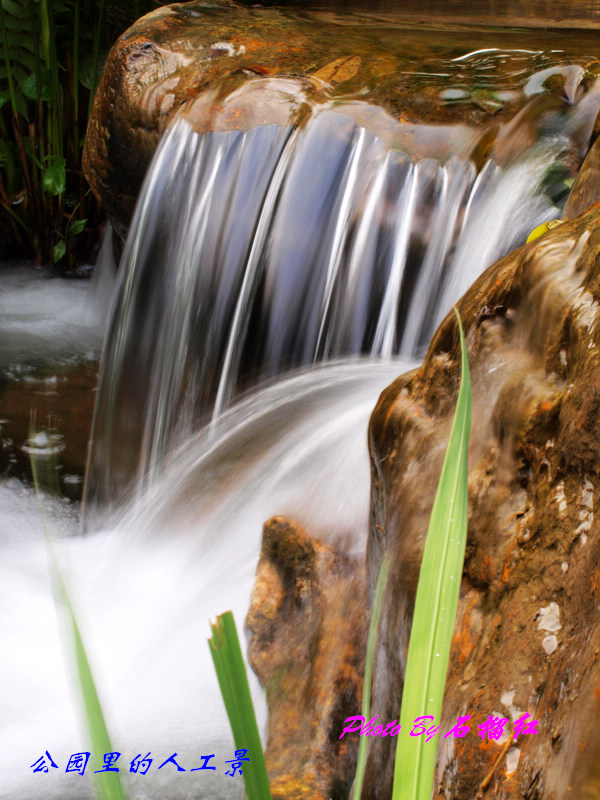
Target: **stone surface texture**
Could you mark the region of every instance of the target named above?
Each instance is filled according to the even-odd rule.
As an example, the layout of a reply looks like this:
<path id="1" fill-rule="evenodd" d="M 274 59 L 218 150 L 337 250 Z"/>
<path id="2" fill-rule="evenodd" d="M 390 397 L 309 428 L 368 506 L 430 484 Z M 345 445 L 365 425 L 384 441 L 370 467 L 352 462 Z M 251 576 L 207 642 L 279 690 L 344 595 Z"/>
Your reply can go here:
<path id="1" fill-rule="evenodd" d="M 600 139 L 596 138 L 589 150 L 575 180 L 563 213 L 563 219 L 573 219 L 595 203 L 600 201 Z M 598 128 L 598 119 L 596 125 Z"/>
<path id="2" fill-rule="evenodd" d="M 249 660 L 265 689 L 269 713 L 268 738 L 265 756 L 274 800 L 341 800 L 348 797 L 353 776 L 358 742 L 352 735 L 339 739 L 346 716 L 360 713 L 367 624 L 367 605 L 363 567 L 346 556 L 312 540 L 296 525 L 287 519 L 274 517 L 264 525 L 261 555 L 245 629 L 250 633 Z"/>
<path id="3" fill-rule="evenodd" d="M 473 423 L 470 458 L 468 542 L 440 734 L 435 798 L 557 800 L 587 796 L 590 769 L 598 760 L 589 742 L 600 739 L 596 720 L 600 707 L 600 534 L 595 507 L 600 486 L 600 205 L 585 209 L 597 199 L 598 152 L 595 145 L 573 190 L 564 223 L 490 267 L 458 303 L 466 333 L 473 384 Z M 313 541 L 293 523 L 280 517 L 267 522 L 247 626 L 250 636 L 250 660 L 266 690 L 270 715 L 266 757 L 274 798 L 348 798 L 359 736 L 339 738 L 345 717 L 360 713 L 368 609 L 381 560 L 387 552 L 394 559 L 383 609 L 371 710 L 385 721 L 398 718 L 411 617 L 424 539 L 455 406 L 460 369 L 458 331 L 453 313 L 439 327 L 422 367 L 398 379 L 381 394 L 368 433 L 372 471 L 372 503 L 365 578 L 360 564 Z M 414 69 L 414 54 L 407 45 L 402 55 L 383 44 L 375 55 L 325 24 L 317 37 L 315 22 L 220 1 L 216 5 L 194 2 L 165 7 L 140 20 L 115 44 L 101 81 L 87 137 L 84 168 L 93 190 L 123 234 L 128 225 L 143 177 L 161 134 L 175 113 L 185 113 L 198 131 L 271 123 L 301 122 L 313 102 L 342 97 L 350 104 L 369 86 L 372 93 L 357 113 L 364 122 L 387 131 L 393 119 L 416 140 L 421 140 L 420 124 L 435 118 L 439 139 L 447 140 L 448 125 L 489 123 L 486 136 L 478 140 L 481 161 L 491 147 L 513 147 L 510 119 L 516 108 L 510 101 L 492 117 L 475 103 L 461 109 L 440 101 L 440 87 L 387 79 L 390 74 L 403 75 L 401 58 Z M 387 800 L 391 795 L 395 737 L 372 739 L 362 800 Z M 476 729 L 492 715 L 512 720 L 528 712 L 537 722 L 537 735 L 522 735 L 512 745 L 479 737 Z M 460 715 L 471 715 L 471 731 L 463 738 L 442 738 Z M 561 104 L 560 89 L 539 102 Z"/>
<path id="4" fill-rule="evenodd" d="M 160 8 L 137 21 L 112 47 L 96 93 L 83 153 L 83 169 L 92 190 L 110 216 L 120 237 L 125 235 L 148 164 L 167 125 L 176 114 L 186 114 L 196 130 L 229 130 L 269 123 L 284 124 L 301 122 L 314 104 L 340 100 L 365 124 L 394 146 L 422 157 L 447 158 L 453 152 L 464 151 L 471 138 L 472 157 L 480 165 L 495 142 L 494 156 L 499 162 L 513 154 L 515 143 L 510 120 L 526 101 L 522 88 L 523 54 L 556 47 L 550 33 L 523 30 L 510 33 L 513 54 L 486 67 L 486 84 L 502 87 L 502 99 L 496 98 L 490 108 L 475 91 L 458 101 L 444 98 L 447 85 L 478 86 L 481 78 L 477 62 L 451 60 L 458 54 L 497 45 L 497 33 L 485 28 L 475 31 L 445 25 L 442 30 L 374 17 L 365 19 L 358 14 L 340 18 L 337 14 L 239 6 L 229 0 L 193 1 Z M 575 47 L 588 54 L 593 48 L 588 34 L 579 31 Z M 543 101 L 558 108 L 562 103 L 560 86 Z M 483 128 L 485 135 L 474 136 L 474 128 Z M 584 85 L 594 77 L 586 73 Z M 519 148 L 529 143 L 519 140 Z"/>
<path id="5" fill-rule="evenodd" d="M 466 332 L 473 387 L 473 421 L 470 452 L 468 542 L 438 747 L 437 798 L 474 798 L 502 752 L 482 798 L 577 798 L 588 767 L 586 752 L 600 703 L 600 536 L 595 507 L 599 481 L 600 449 L 600 226 L 600 207 L 596 205 L 579 218 L 561 225 L 487 269 L 458 305 Z M 394 560 L 382 615 L 381 649 L 376 670 L 372 708 L 387 720 L 398 714 L 410 623 L 424 538 L 456 401 L 460 369 L 458 330 L 453 313 L 441 324 L 421 368 L 400 378 L 383 392 L 371 419 L 369 438 L 372 466 L 372 515 L 368 546 L 367 583 L 372 588 L 383 553 L 390 552 Z M 389 798 L 393 773 L 393 739 L 376 739 L 371 748 L 366 778 L 366 798 Z M 526 713 L 538 720 L 537 735 L 521 735 L 507 753 L 504 742 L 480 738 L 476 729 L 492 715 L 512 720 Z M 457 715 L 471 715 L 471 731 L 463 738 L 441 738 L 456 722 Z"/>

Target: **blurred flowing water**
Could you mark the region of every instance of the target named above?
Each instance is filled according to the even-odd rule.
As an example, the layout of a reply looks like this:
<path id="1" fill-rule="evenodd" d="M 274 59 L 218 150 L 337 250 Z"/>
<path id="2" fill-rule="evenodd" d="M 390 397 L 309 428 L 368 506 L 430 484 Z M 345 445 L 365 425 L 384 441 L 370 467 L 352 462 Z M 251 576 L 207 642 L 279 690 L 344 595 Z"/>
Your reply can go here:
<path id="1" fill-rule="evenodd" d="M 107 340 L 88 469 L 86 511 L 89 519 L 118 505 L 122 497 L 151 483 L 169 451 L 210 418 L 216 421 L 237 395 L 293 369 L 360 355 L 375 359 L 420 358 L 437 325 L 475 278 L 490 264 L 522 242 L 539 223 L 561 216 L 550 188 L 584 153 L 600 103 L 600 89 L 592 88 L 577 105 L 550 106 L 535 95 L 516 117 L 495 132 L 495 146 L 479 168 L 471 157 L 489 131 L 461 131 L 456 137 L 458 151 L 443 163 L 434 158 L 444 131 L 431 135 L 436 126 L 404 126 L 386 117 L 377 122 L 394 146 L 361 123 L 372 109 L 358 102 L 314 108 L 304 124 L 297 126 L 263 125 L 244 131 L 196 133 L 184 116 L 175 122 L 160 144 L 141 193 L 122 261 L 122 278 Z M 420 157 L 410 157 L 411 140 L 419 139 Z"/>
<path id="2" fill-rule="evenodd" d="M 131 760 L 150 751 L 154 762 L 147 776 L 128 775 L 136 798 L 242 798 L 241 781 L 223 776 L 234 750 L 206 641 L 209 618 L 232 608 L 240 629 L 246 614 L 265 518 L 277 512 L 303 520 L 320 538 L 342 540 L 345 548 L 358 554 L 364 547 L 370 478 L 365 439 L 368 418 L 378 394 L 407 365 L 399 363 L 378 364 L 358 361 L 302 373 L 258 393 L 223 416 L 223 432 L 214 437 L 201 430 L 178 451 L 150 491 L 120 513 L 109 528 L 84 537 L 75 536 L 76 522 L 60 502 L 47 501 L 46 515 L 73 598 L 95 673 L 115 749 L 122 753 L 120 767 L 127 774 Z M 88 798 L 92 791 L 77 774 L 63 774 L 70 754 L 90 749 L 78 715 L 72 665 L 65 661 L 51 590 L 41 524 L 33 493 L 16 482 L 1 487 L 0 501 L 7 511 L 0 523 L 3 557 L 0 563 L 0 626 L 6 651 L 0 662 L 1 708 L 0 749 L 9 759 L 0 790 L 1 798 Z M 48 774 L 33 774 L 29 766 L 48 750 L 58 766 Z M 188 772 L 208 753 L 216 753 L 217 772 Z M 254 679 L 252 685 L 260 722 L 265 720 L 264 701 Z M 170 765 L 157 772 L 158 766 L 176 752 L 184 773 Z M 101 754 L 94 754 L 96 770 L 101 765 Z M 68 630 L 62 629 L 68 650 Z"/>
<path id="3" fill-rule="evenodd" d="M 493 129 L 493 146 L 481 144 L 486 131 L 412 126 L 410 130 L 380 114 L 375 125 L 371 107 L 358 101 L 314 107 L 301 124 L 258 126 L 245 131 L 195 132 L 184 115 L 165 134 L 147 175 L 125 249 L 104 347 L 85 492 L 87 536 L 77 535 L 78 511 L 58 499 L 45 499 L 46 516 L 80 621 L 120 764 L 136 798 L 242 798 L 241 781 L 223 776 L 233 748 L 206 643 L 209 618 L 232 607 L 241 629 L 259 553 L 262 522 L 276 513 L 295 517 L 315 536 L 362 555 L 367 533 L 369 474 L 366 440 L 367 420 L 381 390 L 420 358 L 438 322 L 486 266 L 518 244 L 541 222 L 559 215 L 564 193 L 555 189 L 576 170 L 589 140 L 600 101 L 595 84 L 580 97 L 570 82 L 571 102 L 542 103 L 534 90 L 515 118 Z M 91 798 L 88 782 L 64 771 L 70 754 L 90 749 L 79 717 L 71 665 L 65 662 L 48 573 L 47 555 L 34 493 L 16 480 L 0 484 L 0 499 L 6 511 L 0 522 L 0 631 L 5 655 L 0 661 L 0 750 L 5 758 L 0 798 Z M 149 752 L 154 760 L 148 775 L 129 775 L 130 761 Z M 44 775 L 29 767 L 48 750 L 59 767 Z M 43 306 L 30 316 L 23 337 L 38 323 L 44 332 L 50 315 Z M 216 753 L 217 772 L 190 773 L 208 753 Z M 157 767 L 174 753 L 186 772 Z M 47 334 L 47 359 L 64 339 Z M 255 681 L 252 688 L 263 724 L 265 705 Z M 87 338 L 75 325 L 68 335 L 74 345 Z M 440 141 L 454 148 L 451 157 L 439 157 Z M 100 767 L 102 754 L 93 753 L 89 772 Z M 20 333 L 8 332 L 18 350 Z"/>

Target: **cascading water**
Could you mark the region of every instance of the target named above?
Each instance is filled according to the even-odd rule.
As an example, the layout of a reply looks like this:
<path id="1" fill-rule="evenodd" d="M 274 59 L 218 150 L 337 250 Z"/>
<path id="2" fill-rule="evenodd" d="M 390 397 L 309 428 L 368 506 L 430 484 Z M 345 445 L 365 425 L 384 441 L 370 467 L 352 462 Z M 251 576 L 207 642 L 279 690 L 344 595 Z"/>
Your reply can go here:
<path id="1" fill-rule="evenodd" d="M 462 130 L 454 157 L 442 159 L 436 149 L 414 154 L 406 141 L 453 139 L 449 131 L 406 130 L 386 117 L 383 131 L 364 122 L 371 109 L 359 102 L 315 108 L 302 123 L 197 134 L 184 116 L 164 136 L 144 185 L 121 265 L 121 278 L 105 348 L 87 483 L 88 529 L 104 519 L 104 528 L 79 538 L 61 503 L 48 502 L 49 521 L 82 625 L 116 750 L 136 798 L 238 798 L 242 786 L 222 774 L 233 749 L 207 648 L 208 618 L 233 607 L 239 626 L 247 609 L 264 520 L 276 513 L 296 517 L 321 539 L 342 540 L 355 554 L 364 551 L 370 482 L 364 432 L 378 393 L 421 353 L 439 320 L 486 265 L 523 240 L 535 225 L 560 214 L 548 191 L 548 170 L 582 156 L 599 104 L 593 89 L 575 107 L 547 108 L 533 98 L 520 113 L 525 143 L 514 153 L 505 144 L 515 131 L 514 121 L 494 132 L 494 146 L 481 148 L 482 134 Z M 88 749 L 79 730 L 56 624 L 45 549 L 33 493 L 19 485 L 0 484 L 2 503 L 8 510 L 1 523 L 0 635 L 10 658 L 2 658 L 0 751 L 8 756 L 0 798 L 91 798 L 91 789 L 79 776 L 63 773 L 70 754 Z M 149 751 L 155 762 L 146 776 L 128 774 L 130 760 Z M 190 773 L 204 754 L 216 752 L 221 773 Z M 60 769 L 34 775 L 29 766 L 48 749 Z M 155 768 L 175 752 L 186 773 Z M 256 683 L 252 688 L 264 720 L 264 706 Z"/>
<path id="2" fill-rule="evenodd" d="M 469 154 L 478 149 L 482 132 L 464 134 L 460 152 L 443 164 L 431 157 L 411 158 L 403 126 L 386 117 L 387 141 L 360 124 L 370 108 L 360 103 L 315 108 L 300 126 L 263 125 L 246 130 L 196 134 L 184 115 L 162 140 L 144 185 L 123 259 L 123 278 L 107 345 L 88 471 L 86 502 L 88 519 L 111 510 L 130 489 L 148 484 L 171 448 L 212 416 L 215 421 L 239 392 L 296 368 L 351 356 L 368 355 L 374 358 L 419 357 L 441 319 L 482 270 L 525 239 L 535 226 L 561 214 L 545 189 L 549 170 L 579 157 L 591 131 L 599 93 L 589 93 L 587 111 L 549 110 L 535 98 L 522 111 L 523 125 L 536 131 L 516 153 L 503 153 L 504 129 L 496 133 L 496 144 L 479 170 Z M 135 420 L 126 410 L 136 408 Z"/>
<path id="3" fill-rule="evenodd" d="M 121 767 L 127 774 L 132 758 L 151 752 L 153 770 L 145 776 L 128 775 L 135 797 L 230 800 L 244 796 L 240 782 L 224 776 L 224 759 L 233 757 L 233 746 L 206 641 L 209 620 L 231 607 L 240 626 L 246 613 L 265 518 L 276 511 L 301 519 L 323 538 L 344 537 L 345 545 L 358 554 L 364 547 L 363 521 L 368 507 L 369 473 L 363 437 L 378 392 L 409 365 L 355 363 L 305 373 L 263 391 L 223 416 L 223 433 L 215 437 L 203 432 L 189 439 L 149 493 L 125 510 L 110 529 L 76 539 L 59 504 L 51 504 L 46 512 L 61 564 L 71 588 L 116 751 L 122 752 Z M 41 527 L 33 492 L 6 487 L 0 499 L 9 511 L 0 524 L 3 553 L 0 584 L 3 640 L 18 661 L 18 670 L 12 657 L 0 659 L 2 722 L 0 729 L 0 749 L 11 757 L 0 788 L 1 798 L 92 798 L 91 788 L 77 775 L 63 773 L 70 754 L 89 750 L 73 704 L 76 684 L 70 688 L 71 664 L 66 665 L 57 628 Z M 61 769 L 33 775 L 29 766 L 47 750 Z M 217 754 L 219 773 L 190 772 L 208 752 Z M 176 752 L 184 773 L 158 766 Z M 260 719 L 264 720 L 264 703 L 254 680 L 253 692 Z M 31 651 L 43 653 L 43 671 Z"/>

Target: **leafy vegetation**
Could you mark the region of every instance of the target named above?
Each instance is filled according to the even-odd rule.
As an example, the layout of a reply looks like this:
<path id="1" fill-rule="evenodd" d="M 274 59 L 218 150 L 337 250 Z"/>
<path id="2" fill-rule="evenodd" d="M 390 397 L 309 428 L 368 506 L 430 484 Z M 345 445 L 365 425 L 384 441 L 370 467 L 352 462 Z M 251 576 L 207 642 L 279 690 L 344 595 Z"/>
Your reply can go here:
<path id="1" fill-rule="evenodd" d="M 65 612 L 72 637 L 72 645 L 75 654 L 76 672 L 86 725 L 94 753 L 110 753 L 114 752 L 107 729 L 94 680 L 73 606 L 70 600 L 54 549 L 46 521 L 41 494 L 41 486 L 58 494 L 56 465 L 53 458 L 37 456 L 31 453 L 31 465 L 35 490 L 48 551 L 51 575 L 57 601 Z M 118 772 L 99 772 L 94 775 L 94 792 L 97 800 L 127 800 Z M 29 434 L 29 442 L 35 442 L 38 434 L 32 422 Z"/>
<path id="2" fill-rule="evenodd" d="M 136 0 L 132 3 L 120 0 L 0 0 L 0 256 L 34 256 L 38 263 L 57 263 L 70 268 L 89 248 L 98 230 L 101 213 L 81 173 L 81 156 L 86 126 L 94 91 L 110 45 L 139 16 L 163 4 L 167 0 Z"/>
<path id="3" fill-rule="evenodd" d="M 468 447 L 471 417 L 471 387 L 465 339 L 460 318 L 456 311 L 460 334 L 462 369 L 460 389 L 450 438 L 432 510 L 420 572 L 412 624 L 400 717 L 403 734 L 398 735 L 392 800 L 430 800 L 433 786 L 436 750 L 436 740 L 426 741 L 426 736 L 408 736 L 416 718 L 428 715 L 438 720 L 441 714 L 452 635 L 456 615 L 466 542 L 468 507 Z M 228 612 L 217 619 L 210 645 L 221 688 L 237 747 L 253 747 L 262 755 L 245 669 L 232 614 Z M 380 565 L 373 603 L 366 651 L 362 717 L 369 719 L 372 676 L 380 616 L 391 563 L 389 556 L 385 556 Z M 351 800 L 360 800 L 367 755 L 367 738 L 360 738 L 356 773 Z M 249 800 L 267 800 L 270 796 L 266 769 L 262 760 L 259 785 L 246 788 Z"/>
<path id="4" fill-rule="evenodd" d="M 228 611 L 217 617 L 216 624 L 211 625 L 212 636 L 208 641 L 218 679 L 221 692 L 230 722 L 236 748 L 247 750 L 251 760 L 248 767 L 243 769 L 243 777 L 248 800 L 271 800 L 271 795 L 266 767 L 245 668 L 234 619 L 232 612 Z"/>
<path id="5" fill-rule="evenodd" d="M 430 800 L 433 786 L 437 739 L 424 736 L 408 736 L 416 718 L 428 715 L 438 720 L 441 714 L 453 629 L 456 615 L 466 544 L 468 508 L 468 446 L 471 417 L 471 386 L 465 341 L 461 323 L 457 313 L 460 333 L 462 364 L 461 383 L 453 425 L 431 515 L 420 571 L 410 638 L 400 718 L 402 733 L 398 736 L 392 800 Z"/>

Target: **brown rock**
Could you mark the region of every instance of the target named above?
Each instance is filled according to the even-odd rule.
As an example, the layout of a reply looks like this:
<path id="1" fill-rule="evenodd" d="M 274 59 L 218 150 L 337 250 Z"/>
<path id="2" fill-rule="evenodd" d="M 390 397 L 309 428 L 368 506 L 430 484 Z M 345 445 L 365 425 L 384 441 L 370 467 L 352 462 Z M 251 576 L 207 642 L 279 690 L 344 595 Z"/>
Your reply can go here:
<path id="1" fill-rule="evenodd" d="M 122 234 L 128 225 L 145 172 L 163 131 L 176 110 L 206 87 L 216 71 L 214 65 L 227 60 L 228 51 L 213 47 L 222 41 L 217 26 L 211 24 L 211 8 L 196 11 L 181 4 L 161 8 L 145 16 L 131 27 L 112 48 L 95 95 L 93 110 L 88 126 L 83 157 L 83 168 L 90 186 Z M 203 36 L 190 37 L 190 30 L 203 31 Z M 227 0 L 219 0 L 222 8 L 233 7 Z M 195 28 L 190 22 L 199 22 Z"/>
<path id="2" fill-rule="evenodd" d="M 214 0 L 209 4 L 196 0 L 159 8 L 135 23 L 117 42 L 110 53 L 96 93 L 84 149 L 83 169 L 93 191 L 122 235 L 126 232 L 147 166 L 167 125 L 176 114 L 185 112 L 196 131 L 240 129 L 265 123 L 299 124 L 314 101 L 343 100 L 358 118 L 378 134 L 382 123 L 386 141 L 419 157 L 437 157 L 444 160 L 468 141 L 486 156 L 497 129 L 505 132 L 503 149 L 512 155 L 537 138 L 533 120 L 526 137 L 518 137 L 504 125 L 526 101 L 520 89 L 522 64 L 517 71 L 510 58 L 498 62 L 487 80 L 513 91 L 515 98 L 494 115 L 494 129 L 483 133 L 487 141 L 482 149 L 472 131 L 488 114 L 471 104 L 446 103 L 442 98 L 439 71 L 445 73 L 457 50 L 472 50 L 474 33 L 459 29 L 424 36 L 422 30 L 399 30 L 379 18 L 365 25 L 355 16 L 291 14 L 281 10 L 239 6 L 228 0 Z M 537 49 L 544 46 L 544 34 L 521 32 L 511 38 L 513 48 Z M 464 62 L 455 80 L 468 85 L 476 81 L 477 65 Z M 495 32 L 477 31 L 477 47 L 498 47 Z"/>
<path id="3" fill-rule="evenodd" d="M 482 798 L 577 798 L 588 767 L 585 754 L 597 716 L 600 675 L 600 531 L 593 508 L 600 467 L 600 316 L 600 208 L 596 206 L 573 222 L 567 222 L 506 257 L 484 273 L 458 305 L 467 335 L 473 383 L 473 426 L 470 451 L 469 526 L 466 558 L 440 734 L 449 731 L 459 715 L 471 714 L 471 731 L 463 739 L 439 738 L 435 797 L 474 798 L 504 745 L 479 737 L 476 729 L 492 715 L 509 718 L 527 713 L 538 722 L 536 735 L 520 735 L 515 748 L 501 756 Z M 372 504 L 367 573 L 373 587 L 383 552 L 392 552 L 393 564 L 384 604 L 372 708 L 385 719 L 393 719 L 399 711 L 408 633 L 425 533 L 455 405 L 459 378 L 458 330 L 453 315 L 448 316 L 437 332 L 422 368 L 402 377 L 382 393 L 371 420 L 369 436 L 372 465 Z M 363 798 L 389 798 L 393 774 L 393 743 L 379 739 L 371 747 Z M 558 606 L 558 629 L 548 621 L 553 602 Z"/>
<path id="4" fill-rule="evenodd" d="M 284 800 L 347 798 L 353 777 L 358 739 L 349 735 L 339 739 L 346 717 L 360 713 L 364 654 L 366 645 L 367 607 L 363 568 L 347 557 L 308 538 L 300 528 L 283 518 L 273 518 L 264 525 L 262 550 L 246 626 L 251 635 L 248 658 L 266 691 L 269 719 L 266 758 L 273 798 Z"/>
<path id="5" fill-rule="evenodd" d="M 327 83 L 342 83 L 350 79 L 356 75 L 361 64 L 361 60 L 360 56 L 346 56 L 335 60 L 320 69 L 312 76 Z"/>
<path id="6" fill-rule="evenodd" d="M 585 211 L 595 203 L 600 202 L 600 139 L 596 138 L 588 152 L 574 182 L 565 207 L 563 215 L 563 219 L 572 219 Z"/>
<path id="7" fill-rule="evenodd" d="M 551 28 L 565 28 L 596 29 L 600 27 L 600 8 L 597 0 L 504 0 L 501 4 L 494 0 L 480 0 L 476 2 L 450 3 L 446 0 L 403 0 L 402 4 L 394 0 L 321 0 L 318 5 L 323 7 L 351 9 L 356 12 L 401 13 L 404 21 L 440 27 L 460 23 L 472 25 L 483 23 L 496 26 L 529 26 L 540 29 Z"/>

